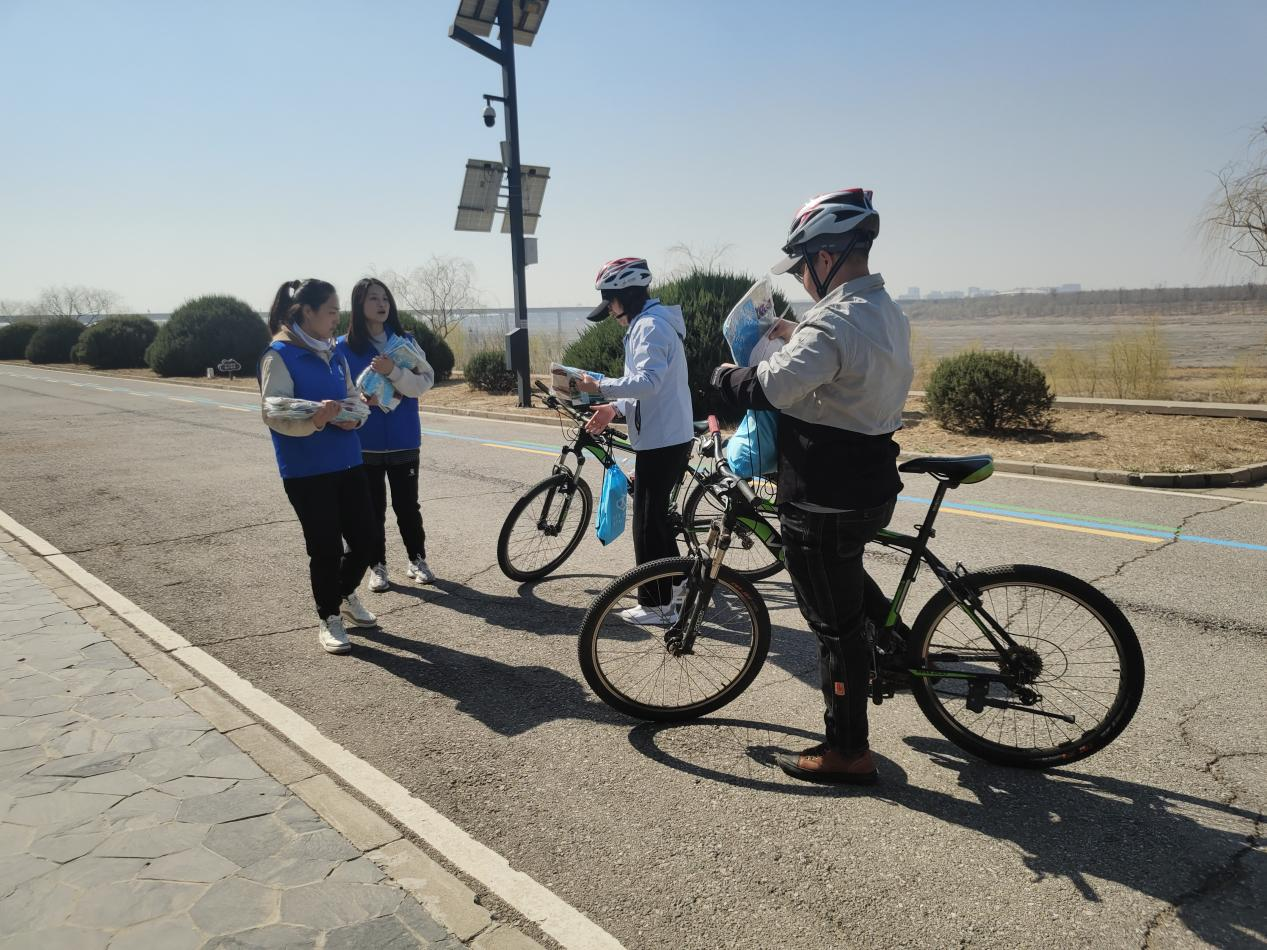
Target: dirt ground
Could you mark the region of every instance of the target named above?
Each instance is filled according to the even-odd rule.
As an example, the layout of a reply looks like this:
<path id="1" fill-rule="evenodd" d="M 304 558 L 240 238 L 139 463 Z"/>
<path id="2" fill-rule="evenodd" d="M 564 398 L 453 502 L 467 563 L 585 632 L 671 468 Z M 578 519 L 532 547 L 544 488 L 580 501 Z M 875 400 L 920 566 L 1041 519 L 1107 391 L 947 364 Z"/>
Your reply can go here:
<path id="1" fill-rule="evenodd" d="M 897 438 L 904 451 L 948 455 L 990 453 L 996 458 L 1144 472 L 1191 472 L 1232 468 L 1267 461 L 1267 421 L 1057 409 L 1052 432 L 1024 432 L 1008 437 L 971 436 L 948 432 L 923 414 L 920 400 L 911 400 L 904 428 Z M 439 384 L 422 399 L 424 407 L 488 410 L 556 419 L 556 414 L 544 408 L 518 410 L 515 395 L 492 395 L 471 388 L 459 378 Z M 250 374 L 245 378 L 209 380 L 165 380 L 242 391 L 255 391 L 256 381 Z M 120 377 L 159 379 L 150 369 L 103 371 Z M 82 366 L 54 364 L 47 369 L 83 371 Z M 16 365 L 30 366 L 24 361 L 12 361 Z"/>

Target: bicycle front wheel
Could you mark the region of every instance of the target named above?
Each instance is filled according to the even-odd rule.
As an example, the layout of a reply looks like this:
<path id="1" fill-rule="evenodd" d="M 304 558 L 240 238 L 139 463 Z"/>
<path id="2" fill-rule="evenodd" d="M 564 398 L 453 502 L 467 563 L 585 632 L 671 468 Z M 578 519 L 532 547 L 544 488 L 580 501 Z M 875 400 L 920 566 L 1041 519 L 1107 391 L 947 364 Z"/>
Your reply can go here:
<path id="1" fill-rule="evenodd" d="M 741 694 L 759 672 L 770 646 L 770 620 L 764 603 L 753 585 L 725 567 L 721 570 L 708 603 L 700 606 L 694 641 L 689 652 L 675 651 L 669 644 L 678 610 L 672 606 L 647 608 L 640 616 L 629 613 L 639 608 L 639 589 L 678 588 L 675 593 L 689 605 L 698 597 L 678 584 L 698 585 L 691 572 L 697 562 L 691 558 L 670 558 L 645 563 L 614 580 L 600 595 L 585 615 L 578 644 L 579 663 L 590 686 L 605 703 L 630 716 L 653 721 L 685 721 L 721 708 Z"/>
<path id="2" fill-rule="evenodd" d="M 539 580 L 558 568 L 575 550 L 591 517 L 592 493 L 586 482 L 567 473 L 560 473 L 544 480 L 533 487 L 513 506 L 500 532 L 497 544 L 497 559 L 502 572 L 511 579 L 523 582 Z"/>
<path id="3" fill-rule="evenodd" d="M 741 577 L 750 581 L 764 580 L 779 573 L 785 566 L 778 553 L 782 551 L 781 541 L 777 528 L 777 515 L 772 514 L 756 522 L 744 523 L 750 519 L 739 519 L 734 527 L 731 544 L 725 555 L 725 565 Z M 704 542 L 712 523 L 723 514 L 723 503 L 703 484 L 697 484 L 685 502 L 682 515 L 683 529 L 693 537 L 692 548 L 697 548 Z M 773 545 L 773 551 L 766 541 Z"/>
<path id="4" fill-rule="evenodd" d="M 921 664 L 913 668 L 913 693 L 922 711 L 938 731 L 965 750 L 998 764 L 1039 768 L 1074 762 L 1102 749 L 1125 729 L 1138 707 L 1144 687 L 1144 659 L 1132 625 L 1109 598 L 1082 580 L 1059 571 L 1033 565 L 1010 565 L 983 570 L 960 578 L 964 586 L 979 595 L 984 612 L 1006 630 L 1018 648 L 1015 663 L 1006 662 L 973 619 L 943 588 L 927 603 L 914 623 L 912 637 Z"/>

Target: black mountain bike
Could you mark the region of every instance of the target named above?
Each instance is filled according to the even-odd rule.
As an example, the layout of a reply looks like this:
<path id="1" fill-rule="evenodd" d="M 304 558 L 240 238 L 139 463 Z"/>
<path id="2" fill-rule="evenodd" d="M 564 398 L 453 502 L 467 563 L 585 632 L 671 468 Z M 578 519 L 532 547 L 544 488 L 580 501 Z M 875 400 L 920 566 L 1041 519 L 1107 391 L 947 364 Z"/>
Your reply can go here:
<path id="1" fill-rule="evenodd" d="M 1016 564 L 969 572 L 961 564 L 951 569 L 927 549 L 946 490 L 983 481 L 994 472 L 991 456 L 913 459 L 899 466 L 902 472 L 930 474 L 939 483 L 924 521 L 913 536 L 885 530 L 876 541 L 909 557 L 883 624 L 867 623 L 871 658 L 871 696 L 875 705 L 909 687 L 923 713 L 940 733 L 965 750 L 995 763 L 1037 768 L 1077 761 L 1103 748 L 1125 729 L 1140 704 L 1145 678 L 1143 654 L 1131 624 L 1105 595 L 1077 577 L 1046 567 Z M 719 709 L 740 695 L 759 673 L 770 644 L 770 617 L 758 589 L 724 565 L 738 518 L 751 515 L 760 502 L 743 479 L 725 476 L 722 462 L 725 506 L 701 548 L 690 556 L 646 563 L 617 578 L 602 592 L 584 617 L 578 645 L 580 663 L 588 684 L 608 705 L 637 718 L 660 721 L 686 721 Z M 639 587 L 664 580 L 680 587 L 654 622 L 633 623 L 623 611 L 636 605 Z M 899 615 L 921 564 L 931 569 L 940 586 L 907 629 Z"/>
<path id="2" fill-rule="evenodd" d="M 590 487 L 580 476 L 588 454 L 605 467 L 616 464 L 613 450 L 633 451 L 627 438 L 610 428 L 596 437 L 585 431 L 586 416 L 553 395 L 539 380 L 535 385 L 542 403 L 560 414 L 567 439 L 549 477 L 529 489 L 510 510 L 497 539 L 498 566 L 506 576 L 521 583 L 543 579 L 563 564 L 575 552 L 592 517 L 593 499 Z M 691 456 L 695 461 L 670 495 L 670 520 L 692 553 L 697 550 L 726 503 L 720 492 L 723 477 L 712 463 L 713 452 L 723 444 L 710 439 Z M 758 482 L 759 505 L 735 523 L 730 565 L 741 577 L 760 581 L 783 570 L 783 551 L 774 504 Z M 696 423 L 697 434 L 707 433 L 707 423 Z M 685 485 L 694 484 L 679 507 Z"/>

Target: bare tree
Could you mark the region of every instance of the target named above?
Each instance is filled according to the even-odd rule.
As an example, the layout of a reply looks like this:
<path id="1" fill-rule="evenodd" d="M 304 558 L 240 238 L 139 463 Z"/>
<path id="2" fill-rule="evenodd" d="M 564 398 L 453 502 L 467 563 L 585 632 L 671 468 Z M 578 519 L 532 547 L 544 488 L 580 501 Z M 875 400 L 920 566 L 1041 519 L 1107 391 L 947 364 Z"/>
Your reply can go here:
<path id="1" fill-rule="evenodd" d="M 78 285 L 63 285 L 44 289 L 35 305 L 36 310 L 42 315 L 74 318 L 88 324 L 108 313 L 117 311 L 121 305 L 121 299 L 117 293 L 109 290 Z"/>
<path id="2" fill-rule="evenodd" d="M 710 273 L 722 270 L 729 254 L 733 249 L 733 244 L 717 242 L 710 249 L 683 243 L 676 244 L 667 249 L 667 260 L 677 262 L 669 267 L 661 282 L 677 279 L 694 272 Z"/>
<path id="3" fill-rule="evenodd" d="M 1201 229 L 1208 247 L 1228 250 L 1262 267 L 1267 267 L 1267 121 L 1250 140 L 1250 156 L 1243 162 L 1229 163 L 1218 175 L 1219 185 L 1209 200 Z"/>
<path id="4" fill-rule="evenodd" d="M 29 315 L 33 313 L 35 308 L 30 302 L 16 299 L 8 299 L 0 298 L 0 316 L 18 316 Z"/>
<path id="5" fill-rule="evenodd" d="M 400 308 L 425 321 L 438 336 L 445 338 L 456 329 L 472 309 L 482 306 L 480 295 L 474 283 L 475 273 L 473 263 L 460 257 L 444 258 L 433 255 L 428 262 L 404 274 L 389 270 L 376 274 L 391 290 Z"/>

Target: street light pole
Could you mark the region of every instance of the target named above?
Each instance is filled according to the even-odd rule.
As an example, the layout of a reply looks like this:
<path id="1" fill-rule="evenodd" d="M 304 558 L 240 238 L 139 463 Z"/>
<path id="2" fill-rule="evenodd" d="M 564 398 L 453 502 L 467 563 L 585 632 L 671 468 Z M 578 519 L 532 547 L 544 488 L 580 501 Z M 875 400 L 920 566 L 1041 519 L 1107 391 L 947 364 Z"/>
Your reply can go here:
<path id="1" fill-rule="evenodd" d="M 513 294 L 516 328 L 521 330 L 522 342 L 512 350 L 512 358 L 517 365 L 511 367 L 518 378 L 519 407 L 524 408 L 531 406 L 527 338 L 526 274 L 523 209 L 513 30 L 513 0 L 499 0 L 498 13 L 503 79 L 504 113 L 508 146 L 508 210 L 510 222 L 513 277 Z"/>
<path id="2" fill-rule="evenodd" d="M 507 212 L 511 233 L 515 327 L 509 340 L 511 367 L 518 379 L 519 406 L 525 408 L 531 406 L 527 339 L 526 268 L 523 197 L 521 174 L 514 50 L 515 38 L 514 0 L 498 0 L 496 22 L 499 28 L 500 48 L 479 38 L 462 25 L 464 15 L 461 6 L 458 19 L 448 32 L 451 37 L 481 55 L 499 64 L 503 75 L 504 118 L 506 126 L 506 154 L 503 159 L 507 166 L 508 190 Z M 545 0 L 536 5 L 538 15 L 544 10 Z M 469 12 L 478 15 L 478 8 Z"/>

